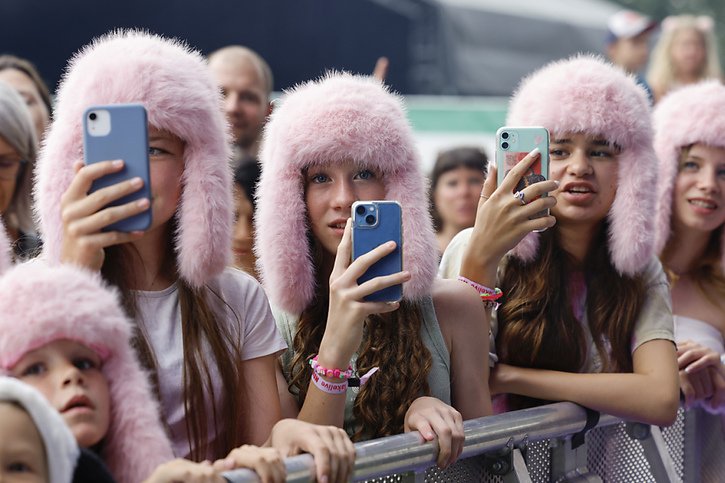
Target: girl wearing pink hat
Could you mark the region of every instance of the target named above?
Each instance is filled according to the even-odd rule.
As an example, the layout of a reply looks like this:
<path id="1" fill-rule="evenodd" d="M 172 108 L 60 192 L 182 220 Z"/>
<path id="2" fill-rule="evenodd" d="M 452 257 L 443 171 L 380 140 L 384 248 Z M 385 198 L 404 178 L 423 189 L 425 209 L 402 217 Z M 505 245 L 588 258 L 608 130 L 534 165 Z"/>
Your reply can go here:
<path id="1" fill-rule="evenodd" d="M 275 380 L 275 358 L 286 345 L 278 333 L 264 292 L 252 277 L 227 267 L 231 255 L 232 197 L 229 139 L 217 87 L 202 56 L 180 42 L 137 31 L 119 31 L 101 37 L 82 49 L 70 62 L 57 95 L 57 110 L 38 164 L 36 194 L 38 212 L 44 240 L 44 257 L 52 263 L 68 262 L 95 270 L 119 289 L 125 310 L 135 322 L 134 343 L 144 366 L 150 369 L 176 455 L 198 460 L 222 458 L 243 443 L 263 444 L 281 415 Z M 140 189 L 142 180 L 129 180 L 87 195 L 92 181 L 123 168 L 122 159 L 82 166 L 82 115 L 90 105 L 141 102 L 148 111 L 152 198 L 108 208 L 107 203 Z M 289 437 L 300 437 L 302 448 L 312 448 L 344 462 L 341 467 L 348 468 L 354 450 L 339 429 L 316 429 L 305 432 L 289 431 Z M 104 226 L 151 208 L 153 224 L 144 232 L 101 231 Z M 318 462 L 318 469 L 330 462 Z"/>
<path id="2" fill-rule="evenodd" d="M 711 412 L 725 412 L 725 369 L 723 363 L 725 324 L 725 238 L 723 231 L 725 220 L 725 121 L 725 88 L 720 82 L 711 81 L 682 88 L 666 96 L 656 108 L 653 116 L 655 131 L 654 146 L 659 160 L 655 240 L 656 248 L 670 278 L 676 338 L 678 347 L 681 388 L 685 396 L 686 406 L 699 405 Z"/>
<path id="3" fill-rule="evenodd" d="M 652 147 L 652 132 L 646 93 L 626 73 L 595 57 L 581 56 L 549 64 L 522 81 L 511 102 L 507 124 L 523 126 L 542 125 L 551 132 L 551 180 L 524 188 L 522 197 L 511 196 L 517 181 L 538 154 L 533 152 L 517 166 L 497 189 L 492 175 L 483 190 L 475 227 L 456 237 L 444 256 L 442 272 L 490 287 L 500 286 L 504 301 L 492 317 L 497 363 L 492 373 L 492 393 L 507 394 L 505 407 L 516 408 L 544 400 L 566 400 L 631 420 L 663 425 L 673 422 L 678 405 L 678 385 L 672 323 L 667 281 L 653 250 L 653 213 L 655 204 L 656 160 Z M 549 207 L 551 216 L 529 220 L 529 216 Z M 549 228 L 541 234 L 529 232 Z"/>
<path id="4" fill-rule="evenodd" d="M 16 266 L 0 278 L 0 374 L 17 377 L 40 390 L 64 419 L 81 447 L 96 449 L 116 479 L 122 483 L 139 482 L 150 475 L 155 468 L 173 458 L 171 445 L 160 422 L 156 403 L 145 375 L 137 361 L 130 344 L 132 328 L 121 309 L 116 294 L 103 286 L 100 277 L 75 268 L 62 266 L 50 268 L 41 263 L 32 262 Z M 59 360 L 67 357 L 74 365 L 68 365 L 57 384 L 53 384 L 52 376 Z"/>
<path id="5" fill-rule="evenodd" d="M 462 420 L 491 413 L 485 362 L 488 328 L 483 322 L 483 309 L 475 292 L 459 284 L 436 280 L 437 253 L 419 161 L 401 99 L 374 78 L 333 72 L 320 79 L 300 85 L 286 94 L 268 122 L 261 152 L 263 171 L 258 190 L 256 249 L 261 278 L 274 307 L 277 323 L 290 348 L 282 357 L 284 377 L 279 384 L 284 409 L 304 420 L 341 426 L 358 439 L 394 434 L 407 430 L 420 430 L 426 440 L 438 435 L 441 450 L 438 462 L 442 467 L 457 459 L 462 443 Z M 402 205 L 403 272 L 358 286 L 356 280 L 372 263 L 394 250 L 394 245 L 386 244 L 351 263 L 350 212 L 353 201 L 391 199 Z M 403 300 L 399 303 L 363 302 L 363 297 L 385 286 L 403 283 Z M 313 365 L 361 377 L 377 366 L 378 371 L 352 388 L 347 382 L 313 373 L 311 359 L 317 355 Z"/>

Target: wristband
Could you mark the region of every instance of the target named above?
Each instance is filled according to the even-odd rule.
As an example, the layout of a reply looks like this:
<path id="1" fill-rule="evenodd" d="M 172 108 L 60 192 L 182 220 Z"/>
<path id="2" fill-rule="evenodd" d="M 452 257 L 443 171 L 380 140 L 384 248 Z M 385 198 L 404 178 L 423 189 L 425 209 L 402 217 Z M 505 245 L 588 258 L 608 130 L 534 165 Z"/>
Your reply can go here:
<path id="1" fill-rule="evenodd" d="M 339 383 L 328 382 L 321 378 L 318 374 L 313 371 L 312 374 L 312 381 L 317 388 L 322 391 L 328 394 L 336 395 L 345 394 L 347 390 L 348 384 L 347 379 Z"/>

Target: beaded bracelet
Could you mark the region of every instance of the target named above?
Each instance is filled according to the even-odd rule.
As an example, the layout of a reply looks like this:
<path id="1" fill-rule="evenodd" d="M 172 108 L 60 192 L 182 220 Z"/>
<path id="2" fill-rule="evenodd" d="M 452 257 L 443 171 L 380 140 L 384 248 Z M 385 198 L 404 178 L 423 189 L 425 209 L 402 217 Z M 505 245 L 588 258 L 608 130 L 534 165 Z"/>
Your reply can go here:
<path id="1" fill-rule="evenodd" d="M 348 366 L 348 369 L 344 371 L 340 369 L 331 369 L 325 368 L 319 365 L 318 361 L 318 357 L 316 354 L 314 357 L 308 360 L 308 362 L 312 369 L 314 373 L 317 373 L 318 375 L 330 378 L 340 379 L 346 381 L 351 378 L 353 374 L 353 370 L 352 366 Z"/>
<path id="2" fill-rule="evenodd" d="M 503 293 L 500 288 L 490 288 L 482 285 L 467 278 L 462 276 L 458 276 L 458 280 L 463 282 L 467 284 L 476 289 L 483 302 L 488 306 L 492 302 L 499 300 L 503 295 Z M 494 308 L 499 307 L 497 302 Z"/>

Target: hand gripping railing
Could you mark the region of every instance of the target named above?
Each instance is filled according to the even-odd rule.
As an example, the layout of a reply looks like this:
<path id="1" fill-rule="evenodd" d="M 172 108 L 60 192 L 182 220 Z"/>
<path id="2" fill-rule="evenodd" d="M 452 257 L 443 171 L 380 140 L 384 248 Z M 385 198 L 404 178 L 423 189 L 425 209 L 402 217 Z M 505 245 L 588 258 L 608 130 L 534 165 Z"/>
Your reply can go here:
<path id="1" fill-rule="evenodd" d="M 461 459 L 502 450 L 511 450 L 535 441 L 560 438 L 582 432 L 590 421 L 587 410 L 573 403 L 556 403 L 538 407 L 470 420 L 464 423 L 465 441 Z M 435 464 L 438 445 L 434 442 L 425 442 L 417 431 L 363 442 L 356 444 L 356 459 L 352 477 L 354 481 L 362 481 L 385 475 L 414 471 L 418 472 Z M 289 482 L 308 482 L 314 478 L 314 463 L 311 455 L 306 454 L 284 459 Z M 244 469 L 226 472 L 223 476 L 232 483 L 255 482 L 260 481 L 254 472 Z M 603 414 L 594 427 L 600 427 L 620 423 L 620 419 Z"/>

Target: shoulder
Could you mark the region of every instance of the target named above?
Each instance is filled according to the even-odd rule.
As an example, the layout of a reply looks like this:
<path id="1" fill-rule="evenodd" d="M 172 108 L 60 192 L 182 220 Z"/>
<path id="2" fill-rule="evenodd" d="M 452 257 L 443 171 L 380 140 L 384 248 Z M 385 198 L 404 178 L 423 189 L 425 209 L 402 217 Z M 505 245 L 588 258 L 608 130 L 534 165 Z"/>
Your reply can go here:
<path id="1" fill-rule="evenodd" d="M 467 228 L 458 233 L 451 241 L 447 247 L 442 257 L 439 269 L 439 275 L 444 278 L 457 278 L 465 251 L 474 228 Z"/>
<path id="2" fill-rule="evenodd" d="M 238 305 L 240 301 L 243 303 L 249 303 L 261 298 L 266 302 L 267 297 L 259 282 L 247 273 L 232 267 L 226 267 L 224 271 L 212 280 L 209 285 L 214 290 L 219 291 L 227 303 Z"/>
<path id="3" fill-rule="evenodd" d="M 479 324 L 485 315 L 485 310 L 479 295 L 475 289 L 464 283 L 454 279 L 445 279 L 437 278 L 434 282 L 432 290 L 432 298 L 437 318 L 444 333 L 449 329 L 464 328 L 470 324 Z"/>
<path id="4" fill-rule="evenodd" d="M 667 278 L 662 265 L 658 257 L 652 256 L 648 263 L 645 267 L 641 274 L 644 284 L 647 289 L 663 285 L 667 287 L 669 286 Z"/>

